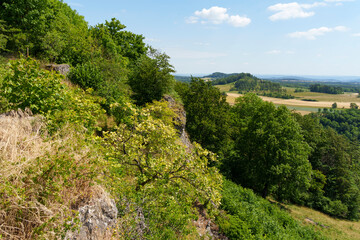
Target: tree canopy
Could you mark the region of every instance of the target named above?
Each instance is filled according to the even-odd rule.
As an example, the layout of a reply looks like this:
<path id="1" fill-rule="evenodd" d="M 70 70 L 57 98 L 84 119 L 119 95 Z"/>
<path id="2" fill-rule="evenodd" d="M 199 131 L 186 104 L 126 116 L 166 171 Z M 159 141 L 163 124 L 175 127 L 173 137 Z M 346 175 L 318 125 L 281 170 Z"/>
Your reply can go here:
<path id="1" fill-rule="evenodd" d="M 234 150 L 232 154 L 226 162 L 233 180 L 245 187 L 250 187 L 265 197 L 271 193 L 280 199 L 297 199 L 302 192 L 308 189 L 310 185 L 311 170 L 311 166 L 307 158 L 309 154 L 310 148 L 303 138 L 300 127 L 288 109 L 283 106 L 277 108 L 273 103 L 265 102 L 258 97 L 252 94 L 246 94 L 245 96 L 238 99 L 235 105 L 232 109 L 234 121 L 233 126 L 233 136 L 235 143 Z"/>

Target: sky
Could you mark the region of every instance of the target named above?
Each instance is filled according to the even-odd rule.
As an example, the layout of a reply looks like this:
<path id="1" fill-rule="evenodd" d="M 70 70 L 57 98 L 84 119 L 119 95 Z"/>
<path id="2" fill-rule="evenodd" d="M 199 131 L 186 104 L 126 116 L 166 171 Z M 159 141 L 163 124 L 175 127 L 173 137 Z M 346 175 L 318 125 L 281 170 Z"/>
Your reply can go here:
<path id="1" fill-rule="evenodd" d="M 175 68 L 177 74 L 206 74 L 216 72 L 232 73 L 237 72 L 248 72 L 253 74 L 292 75 L 353 76 L 360 76 L 360 0 L 322 0 L 316 1 L 302 0 L 296 1 L 266 0 L 126 0 L 63 0 L 83 16 L 90 25 L 100 24 L 114 17 L 118 19 L 126 26 L 126 30 L 143 35 L 146 43 L 170 56 L 170 62 Z"/>

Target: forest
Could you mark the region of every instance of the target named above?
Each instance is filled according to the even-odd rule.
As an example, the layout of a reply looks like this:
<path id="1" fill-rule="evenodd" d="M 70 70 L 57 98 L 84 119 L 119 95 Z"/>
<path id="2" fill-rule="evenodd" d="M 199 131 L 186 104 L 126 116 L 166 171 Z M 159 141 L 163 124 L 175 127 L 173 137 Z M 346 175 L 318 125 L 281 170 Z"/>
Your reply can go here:
<path id="1" fill-rule="evenodd" d="M 0 16 L 0 239 L 63 239 L 82 228 L 79 209 L 106 192 L 116 204 L 115 224 L 107 228 L 108 239 L 205 239 L 212 236 L 221 239 L 329 239 L 322 231 L 295 219 L 278 205 L 291 204 L 313 208 L 338 219 L 358 221 L 360 217 L 360 162 L 358 121 L 359 109 L 331 110 L 303 116 L 288 109 L 262 100 L 252 90 L 277 92 L 281 86 L 245 73 L 232 75 L 209 82 L 192 77 L 188 83 L 174 80 L 175 67 L 171 65 L 167 54 L 145 44 L 143 35 L 127 31 L 125 25 L 115 18 L 90 27 L 83 17 L 65 3 L 59 0 L 3 0 Z M 237 99 L 234 105 L 227 103 L 225 94 L 213 85 L 216 80 L 218 84 L 234 82 L 237 91 L 250 92 Z M 65 75 L 44 68 L 48 64 L 68 64 L 71 70 Z M 20 110 L 31 113 L 29 118 L 8 118 L 9 113 Z M 204 221 L 210 226 L 201 233 L 198 221 Z"/>
<path id="2" fill-rule="evenodd" d="M 343 89 L 341 87 L 331 86 L 319 84 L 311 84 L 310 87 L 310 91 L 313 92 L 327 93 L 332 94 L 340 94 L 344 93 Z"/>

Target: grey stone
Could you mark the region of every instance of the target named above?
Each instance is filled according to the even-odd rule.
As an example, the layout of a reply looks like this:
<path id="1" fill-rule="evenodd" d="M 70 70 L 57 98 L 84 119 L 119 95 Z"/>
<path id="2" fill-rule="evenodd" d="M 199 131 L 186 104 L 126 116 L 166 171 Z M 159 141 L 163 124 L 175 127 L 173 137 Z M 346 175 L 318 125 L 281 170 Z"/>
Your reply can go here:
<path id="1" fill-rule="evenodd" d="M 110 239 L 112 235 L 114 229 L 116 225 L 116 220 L 118 212 L 114 199 L 111 199 L 104 193 L 101 197 L 96 199 L 92 199 L 90 203 L 86 205 L 79 208 L 80 227 L 78 231 L 74 232 L 68 231 L 65 238 L 67 240 L 97 240 Z"/>

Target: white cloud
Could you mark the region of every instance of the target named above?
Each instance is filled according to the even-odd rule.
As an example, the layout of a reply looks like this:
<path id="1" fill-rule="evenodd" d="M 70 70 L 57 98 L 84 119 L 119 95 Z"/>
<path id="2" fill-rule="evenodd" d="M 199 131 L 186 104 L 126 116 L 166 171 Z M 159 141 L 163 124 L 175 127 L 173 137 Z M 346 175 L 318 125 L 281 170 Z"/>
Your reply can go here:
<path id="1" fill-rule="evenodd" d="M 338 26 L 333 29 L 336 31 L 345 32 L 349 30 L 350 30 L 350 29 L 344 26 Z"/>
<path id="2" fill-rule="evenodd" d="M 351 35 L 355 37 L 360 37 L 360 33 L 356 33 L 354 34 Z"/>
<path id="3" fill-rule="evenodd" d="M 198 21 L 198 17 L 192 16 L 190 17 L 189 17 L 185 19 L 186 23 L 191 24 L 197 23 Z"/>
<path id="4" fill-rule="evenodd" d="M 278 50 L 272 50 L 265 53 L 268 54 L 279 54 L 282 52 Z"/>
<path id="5" fill-rule="evenodd" d="M 214 24 L 220 24 L 229 19 L 229 15 L 227 13 L 227 9 L 225 8 L 215 6 L 208 9 L 205 9 L 205 8 L 200 11 L 196 11 L 195 14 L 195 16 L 201 19 L 203 19 L 204 22 L 210 22 Z"/>
<path id="6" fill-rule="evenodd" d="M 186 23 L 198 23 L 199 21 L 203 24 L 205 24 L 209 23 L 218 25 L 219 24 L 227 23 L 235 27 L 244 27 L 251 23 L 251 19 L 246 17 L 244 17 L 237 15 L 230 15 L 227 13 L 228 9 L 216 6 L 206 9 L 205 8 L 200 11 L 195 11 L 194 16 L 193 16 L 186 18 Z"/>
<path id="7" fill-rule="evenodd" d="M 288 34 L 289 37 L 296 38 L 305 38 L 309 40 L 315 40 L 317 37 L 325 35 L 327 33 L 336 31 L 341 32 L 343 32 L 349 30 L 347 27 L 341 26 L 336 26 L 338 27 L 330 28 L 326 27 L 314 28 L 309 30 L 305 32 L 296 32 Z"/>
<path id="8" fill-rule="evenodd" d="M 293 3 L 279 3 L 268 7 L 268 10 L 275 12 L 277 12 L 269 17 L 270 20 L 274 21 L 281 20 L 285 20 L 295 18 L 306 18 L 315 15 L 315 12 L 311 11 L 306 11 L 306 10 L 317 7 L 322 6 L 326 6 L 327 4 L 323 2 L 316 2 L 312 4 L 300 4 L 296 2 L 291 2 Z"/>
<path id="9" fill-rule="evenodd" d="M 238 15 L 233 15 L 235 16 L 230 16 L 229 20 L 228 18 L 228 23 L 233 26 L 236 27 L 244 27 L 250 24 L 251 23 L 251 19 L 250 19 L 246 17 L 242 17 Z"/>
<path id="10" fill-rule="evenodd" d="M 335 3 L 335 6 L 342 6 L 344 2 L 352 2 L 355 0 L 323 0 L 326 2 L 331 3 Z"/>

